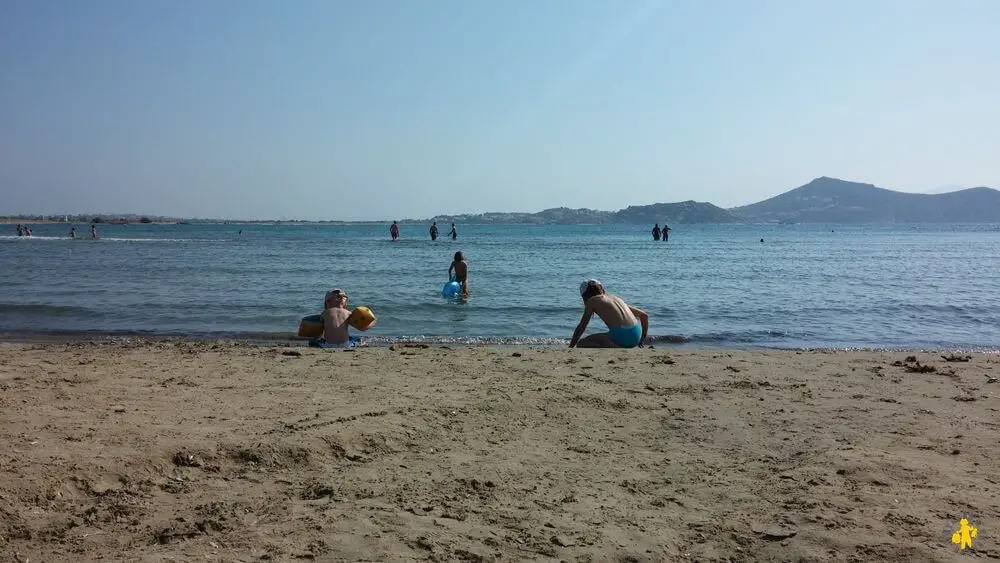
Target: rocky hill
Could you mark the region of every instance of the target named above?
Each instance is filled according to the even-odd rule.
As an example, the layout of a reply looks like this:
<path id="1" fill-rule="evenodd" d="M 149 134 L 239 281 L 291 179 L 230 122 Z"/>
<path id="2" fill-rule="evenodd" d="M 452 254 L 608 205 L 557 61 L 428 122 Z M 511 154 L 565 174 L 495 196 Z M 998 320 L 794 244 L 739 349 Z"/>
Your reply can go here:
<path id="1" fill-rule="evenodd" d="M 451 222 L 470 224 L 519 224 L 552 225 L 593 224 L 658 224 L 735 223 L 746 222 L 743 218 L 710 203 L 687 201 L 675 203 L 661 203 L 649 205 L 633 206 L 617 211 L 603 211 L 588 209 L 554 208 L 535 213 L 490 213 L 433 217 L 440 224 L 447 224 Z M 428 223 L 431 219 L 419 221 L 407 221 L 404 223 Z"/>
<path id="2" fill-rule="evenodd" d="M 913 194 L 883 189 L 870 184 L 852 182 L 826 177 L 821 177 L 790 191 L 757 203 L 728 210 L 751 222 L 812 223 L 993 223 L 1000 222 L 1000 191 L 981 187 L 940 194 Z"/>

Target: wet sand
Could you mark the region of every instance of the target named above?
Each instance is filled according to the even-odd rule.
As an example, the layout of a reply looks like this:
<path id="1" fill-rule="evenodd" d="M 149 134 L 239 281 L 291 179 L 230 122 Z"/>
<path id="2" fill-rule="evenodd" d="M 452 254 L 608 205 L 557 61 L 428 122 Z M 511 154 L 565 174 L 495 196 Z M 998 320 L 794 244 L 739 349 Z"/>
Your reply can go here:
<path id="1" fill-rule="evenodd" d="M 1000 357 L 981 354 L 946 361 L 938 353 L 852 352 L 503 349 L 404 346 L 338 351 L 196 342 L 158 342 L 135 344 L 0 344 L 0 535 L 0 559 L 13 561 L 108 560 L 177 561 L 964 561 L 1000 557 L 1000 382 Z M 950 539 L 963 516 L 980 530 L 971 550 L 963 552 Z"/>

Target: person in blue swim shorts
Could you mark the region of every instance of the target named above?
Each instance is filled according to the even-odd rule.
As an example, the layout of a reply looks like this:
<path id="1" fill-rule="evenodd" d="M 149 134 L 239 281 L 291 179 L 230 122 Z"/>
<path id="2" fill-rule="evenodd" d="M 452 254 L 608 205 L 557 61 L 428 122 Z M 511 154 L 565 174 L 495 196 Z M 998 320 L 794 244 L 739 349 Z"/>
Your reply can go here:
<path id="1" fill-rule="evenodd" d="M 643 311 L 629 305 L 616 295 L 607 294 L 601 282 L 593 278 L 583 282 L 580 287 L 581 296 L 584 302 L 584 313 L 570 341 L 569 347 L 608 348 L 626 348 L 641 347 L 648 333 L 648 315 Z M 592 334 L 581 339 L 591 318 L 595 313 L 608 327 L 608 332 Z"/>

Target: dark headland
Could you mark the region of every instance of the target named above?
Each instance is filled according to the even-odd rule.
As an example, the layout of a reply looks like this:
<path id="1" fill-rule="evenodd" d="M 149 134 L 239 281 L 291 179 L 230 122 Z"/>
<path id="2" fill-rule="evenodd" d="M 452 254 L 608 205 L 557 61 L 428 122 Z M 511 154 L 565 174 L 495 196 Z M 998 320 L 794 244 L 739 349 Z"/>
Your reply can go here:
<path id="1" fill-rule="evenodd" d="M 917 194 L 894 191 L 867 184 L 852 182 L 826 177 L 821 177 L 793 190 L 754 204 L 728 210 L 750 222 L 872 224 L 915 223 L 1000 223 L 1000 191 L 984 187 L 980 187 L 939 194 Z"/>
<path id="2" fill-rule="evenodd" d="M 883 224 L 906 223 L 1000 223 L 1000 190 L 980 187 L 933 195 L 898 192 L 866 184 L 825 177 L 821 177 L 793 190 L 754 204 L 728 209 L 724 209 L 710 203 L 692 201 L 635 206 L 617 211 L 599 211 L 588 209 L 554 208 L 535 213 L 488 213 L 484 214 L 434 217 L 439 222 L 523 224 L 661 224 L 782 223 Z"/>

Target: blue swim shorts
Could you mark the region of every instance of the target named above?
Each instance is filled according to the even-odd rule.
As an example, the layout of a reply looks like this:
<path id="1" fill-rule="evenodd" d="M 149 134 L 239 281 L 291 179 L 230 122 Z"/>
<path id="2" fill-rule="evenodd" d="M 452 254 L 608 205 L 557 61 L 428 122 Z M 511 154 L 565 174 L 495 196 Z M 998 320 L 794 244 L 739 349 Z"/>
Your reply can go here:
<path id="1" fill-rule="evenodd" d="M 329 342 L 323 338 L 315 338 L 309 341 L 309 346 L 312 347 L 326 348 L 343 349 L 352 348 L 360 345 L 360 338 L 354 336 L 350 336 L 348 342 L 338 344 Z"/>
<path id="2" fill-rule="evenodd" d="M 610 338 L 620 347 L 625 348 L 629 348 L 636 347 L 639 343 L 641 339 L 642 333 L 641 325 L 637 324 L 630 327 L 622 327 L 610 328 L 608 333 Z"/>

